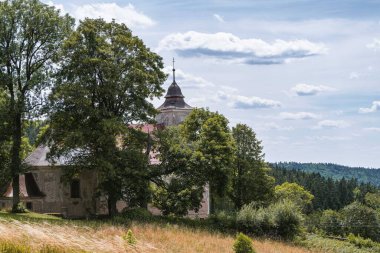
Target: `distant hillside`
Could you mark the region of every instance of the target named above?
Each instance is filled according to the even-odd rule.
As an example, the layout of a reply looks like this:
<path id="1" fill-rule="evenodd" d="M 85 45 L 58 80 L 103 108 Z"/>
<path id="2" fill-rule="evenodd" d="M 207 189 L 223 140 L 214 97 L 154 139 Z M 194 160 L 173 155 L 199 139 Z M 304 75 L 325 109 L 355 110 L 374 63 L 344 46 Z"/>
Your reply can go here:
<path id="1" fill-rule="evenodd" d="M 380 169 L 371 169 L 359 167 L 351 167 L 334 164 L 328 163 L 308 163 L 286 162 L 282 162 L 278 163 L 270 163 L 271 168 L 272 167 L 281 169 L 294 170 L 292 169 L 304 171 L 310 173 L 318 173 L 325 177 L 329 177 L 335 179 L 339 179 L 344 178 L 348 179 L 353 178 L 357 179 L 359 182 L 370 183 L 377 186 L 380 186 Z"/>

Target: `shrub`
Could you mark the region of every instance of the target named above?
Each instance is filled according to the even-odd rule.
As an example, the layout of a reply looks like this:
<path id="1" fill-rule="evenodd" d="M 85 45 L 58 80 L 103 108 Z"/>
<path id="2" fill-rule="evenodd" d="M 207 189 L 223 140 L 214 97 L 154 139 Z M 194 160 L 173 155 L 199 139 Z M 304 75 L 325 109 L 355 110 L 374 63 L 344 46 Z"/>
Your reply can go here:
<path id="1" fill-rule="evenodd" d="M 362 204 L 358 202 L 355 202 L 343 208 L 341 212 L 344 228 L 344 232 L 348 234 L 348 233 L 352 233 L 356 235 L 359 235 L 365 238 L 369 238 L 376 241 L 380 241 L 380 231 L 379 227 L 380 223 L 378 219 L 377 214 L 375 210 Z"/>
<path id="2" fill-rule="evenodd" d="M 126 235 L 123 236 L 123 239 L 130 245 L 134 245 L 138 242 L 137 241 L 132 231 L 129 229 Z"/>
<path id="3" fill-rule="evenodd" d="M 251 204 L 243 206 L 243 208 L 238 212 L 236 220 L 237 225 L 239 229 L 248 233 L 252 233 L 258 235 L 262 235 L 268 233 L 273 227 L 273 223 L 271 218 L 271 214 L 267 212 L 267 208 L 257 207 L 252 202 Z"/>
<path id="4" fill-rule="evenodd" d="M 322 214 L 320 221 L 320 227 L 326 234 L 331 235 L 341 235 L 343 234 L 342 227 L 342 220 L 341 216 L 337 211 L 331 210 L 324 210 Z"/>
<path id="5" fill-rule="evenodd" d="M 212 227 L 221 231 L 227 231 L 236 229 L 236 214 L 234 213 L 229 213 L 222 211 L 210 216 L 208 219 L 208 224 Z"/>
<path id="6" fill-rule="evenodd" d="M 366 239 L 360 236 L 361 235 L 355 236 L 354 234 L 350 233 L 347 238 L 349 242 L 360 248 L 364 248 L 362 247 L 369 248 L 375 247 L 378 245 L 370 239 Z"/>
<path id="7" fill-rule="evenodd" d="M 255 251 L 252 246 L 252 240 L 247 236 L 242 233 L 239 233 L 237 236 L 235 241 L 233 247 L 235 253 L 255 253 Z"/>
<path id="8" fill-rule="evenodd" d="M 27 213 L 30 211 L 25 207 L 24 203 L 20 202 L 16 205 L 16 206 L 12 208 L 12 212 L 15 213 Z"/>
<path id="9" fill-rule="evenodd" d="M 273 214 L 273 222 L 276 229 L 276 235 L 281 237 L 285 239 L 292 239 L 301 232 L 301 227 L 303 219 L 302 214 L 295 204 L 290 201 L 286 200 L 282 201 L 276 203 L 269 206 L 267 212 Z"/>
<path id="10" fill-rule="evenodd" d="M 301 227 L 303 219 L 302 214 L 298 207 L 293 202 L 286 200 L 272 204 L 268 207 L 257 207 L 253 204 L 246 205 L 237 213 L 237 225 L 238 229 L 247 233 L 250 233 L 258 235 L 272 235 L 281 237 L 285 239 L 292 239 L 301 232 Z"/>
<path id="11" fill-rule="evenodd" d="M 127 209 L 122 213 L 122 217 L 131 220 L 145 221 L 149 221 L 151 220 L 153 215 L 146 209 L 144 208 L 133 208 L 131 209 Z"/>

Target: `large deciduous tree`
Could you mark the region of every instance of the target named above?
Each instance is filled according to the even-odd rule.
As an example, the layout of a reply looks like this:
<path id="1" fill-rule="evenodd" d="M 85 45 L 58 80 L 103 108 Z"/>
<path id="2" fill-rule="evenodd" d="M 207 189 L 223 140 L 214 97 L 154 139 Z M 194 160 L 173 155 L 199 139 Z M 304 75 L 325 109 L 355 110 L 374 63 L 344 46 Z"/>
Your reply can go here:
<path id="1" fill-rule="evenodd" d="M 160 96 L 164 90 L 160 87 L 167 77 L 162 71 L 163 65 L 161 57 L 150 51 L 138 37 L 132 35 L 131 31 L 123 24 L 119 24 L 114 21 L 108 23 L 101 19 L 86 19 L 81 21 L 75 32 L 64 42 L 62 52 L 62 65 L 59 72 L 56 85 L 50 98 L 52 110 L 50 120 L 52 143 L 51 156 L 58 156 L 65 155 L 78 171 L 82 169 L 89 169 L 97 171 L 99 182 L 99 191 L 107 197 L 110 216 L 116 213 L 116 202 L 125 192 L 137 191 L 125 180 L 133 181 L 137 184 L 136 178 L 147 179 L 147 154 L 142 158 L 144 146 L 131 144 L 137 142 L 125 138 L 134 136 L 128 126 L 134 122 L 149 122 L 156 111 L 149 99 Z M 143 202 L 144 196 L 137 196 L 133 201 Z M 144 180 L 142 185 L 147 189 L 147 184 Z"/>
<path id="2" fill-rule="evenodd" d="M 248 204 L 253 201 L 262 203 L 269 202 L 273 196 L 274 186 L 274 178 L 268 175 L 268 167 L 264 160 L 264 154 L 262 150 L 263 148 L 260 141 L 256 138 L 256 134 L 251 128 L 244 124 L 238 124 L 231 130 L 236 144 L 236 157 L 233 168 L 232 185 L 230 193 L 230 196 L 237 209 L 240 209 L 243 205 Z"/>
<path id="3" fill-rule="evenodd" d="M 194 153 L 194 146 L 184 137 L 181 126 L 171 126 L 154 133 L 157 140 L 158 147 L 157 147 L 160 160 L 160 164 L 154 169 L 160 174 L 152 181 L 155 183 L 153 200 L 153 204 L 159 208 L 164 215 L 174 214 L 180 216 L 186 215 L 189 210 L 198 210 L 200 206 L 205 188 L 206 182 L 204 179 L 204 175 L 202 170 L 193 163 L 192 156 Z"/>
<path id="4" fill-rule="evenodd" d="M 276 186 L 275 189 L 275 197 L 277 201 L 285 199 L 289 200 L 296 204 L 301 210 L 306 210 L 307 206 L 311 204 L 314 197 L 310 192 L 303 187 L 297 184 L 298 183 L 292 183 L 286 182 L 284 183 Z"/>
<path id="5" fill-rule="evenodd" d="M 42 3 L 37 0 L 7 0 L 0 2 L 0 85 L 6 92 L 9 98 L 8 110 L 11 130 L 11 155 L 10 170 L 12 178 L 13 192 L 13 210 L 17 212 L 17 208 L 19 201 L 19 175 L 22 163 L 21 151 L 23 131 L 23 124 L 26 118 L 39 109 L 42 101 L 42 91 L 51 85 L 51 75 L 54 70 L 54 66 L 53 62 L 57 59 L 57 52 L 63 40 L 70 31 L 74 21 L 68 16 L 61 16 L 59 11 Z"/>
<path id="6" fill-rule="evenodd" d="M 200 205 L 205 187 L 209 186 L 211 211 L 213 211 L 213 200 L 215 196 L 224 196 L 228 191 L 231 181 L 232 166 L 234 158 L 234 142 L 228 125 L 228 121 L 223 115 L 202 109 L 194 109 L 186 118 L 184 122 L 177 128 L 172 128 L 167 131 L 165 135 L 160 135 L 159 151 L 162 161 L 161 166 L 164 171 L 166 169 L 165 175 L 171 172 L 170 176 L 171 180 L 163 180 L 161 185 L 158 186 L 155 197 L 155 203 L 167 214 L 171 213 L 179 215 L 185 215 L 189 209 L 197 210 Z"/>

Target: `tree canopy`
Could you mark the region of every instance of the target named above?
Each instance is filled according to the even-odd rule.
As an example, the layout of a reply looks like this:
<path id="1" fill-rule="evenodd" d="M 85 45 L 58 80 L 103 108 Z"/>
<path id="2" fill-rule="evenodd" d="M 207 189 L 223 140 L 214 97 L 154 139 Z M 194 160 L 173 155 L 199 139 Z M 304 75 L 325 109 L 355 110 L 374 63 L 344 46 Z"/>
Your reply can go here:
<path id="1" fill-rule="evenodd" d="M 186 214 L 189 209 L 197 210 L 200 205 L 205 187 L 209 187 L 211 197 L 210 202 L 211 206 L 213 196 L 224 196 L 228 191 L 231 186 L 231 168 L 234 157 L 235 145 L 228 125 L 228 121 L 223 115 L 203 109 L 194 109 L 180 126 L 167 128 L 159 136 L 158 148 L 160 155 L 162 169 L 170 173 L 170 180 L 161 180 L 162 183 L 157 186 L 155 197 L 155 204 L 168 213 L 180 214 L 181 215 Z"/>
<path id="2" fill-rule="evenodd" d="M 109 23 L 101 19 L 85 19 L 63 44 L 61 55 L 61 65 L 59 70 L 56 84 L 50 97 L 51 116 L 49 122 L 51 129 L 51 156 L 70 156 L 70 163 L 75 164 L 75 172 L 85 169 L 97 170 L 99 181 L 99 191 L 108 198 L 110 215 L 116 212 L 116 203 L 123 195 L 125 180 L 130 180 L 140 173 L 145 174 L 147 163 L 147 155 L 142 156 L 145 147 L 143 142 L 132 141 L 133 137 L 137 138 L 130 125 L 137 122 L 141 123 L 150 121 L 156 112 L 149 100 L 162 94 L 163 90 L 161 86 L 167 76 L 162 72 L 163 66 L 161 57 L 150 51 L 138 37 L 132 35 L 131 31 L 123 24 L 119 24 L 114 21 Z M 146 188 L 146 183 L 139 186 Z"/>
<path id="3" fill-rule="evenodd" d="M 7 106 L 7 110 L 9 114 L 9 126 L 11 129 L 11 141 L 10 170 L 13 181 L 13 208 L 16 212 L 19 201 L 19 173 L 21 172 L 23 124 L 28 115 L 38 113 L 41 106 L 44 102 L 43 90 L 51 86 L 51 76 L 55 69 L 53 64 L 58 58 L 58 52 L 63 40 L 71 30 L 74 21 L 68 15 L 64 16 L 60 15 L 59 11 L 36 0 L 8 0 L 0 2 L 0 88 L 5 91 L 9 99 Z"/>
<path id="4" fill-rule="evenodd" d="M 264 160 L 264 156 L 262 149 L 261 141 L 257 140 L 256 135 L 252 129 L 246 125 L 242 124 L 238 124 L 232 128 L 232 132 L 236 145 L 236 153 L 233 167 L 232 186 L 230 193 L 231 197 L 237 209 L 240 209 L 243 205 L 248 204 L 253 201 L 263 203 L 267 203 L 273 198 L 274 182 L 274 178 L 268 175 L 269 169 Z"/>

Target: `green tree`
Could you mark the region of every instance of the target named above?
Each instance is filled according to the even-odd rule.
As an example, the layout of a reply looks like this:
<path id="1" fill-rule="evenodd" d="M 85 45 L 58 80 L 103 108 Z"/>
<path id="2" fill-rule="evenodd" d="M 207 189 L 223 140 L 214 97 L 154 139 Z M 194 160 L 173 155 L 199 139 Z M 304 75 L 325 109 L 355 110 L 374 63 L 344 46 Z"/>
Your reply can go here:
<path id="1" fill-rule="evenodd" d="M 228 126 L 228 121 L 223 115 L 203 109 L 195 109 L 188 115 L 182 125 L 182 129 L 186 142 L 193 147 L 193 150 L 191 158 L 191 163 L 194 171 L 198 171 L 199 178 L 198 180 L 202 180 L 208 184 L 210 193 L 210 209 L 212 213 L 214 210 L 214 196 L 225 196 L 231 186 L 232 165 L 233 165 L 235 150 L 235 144 L 230 130 Z"/>
<path id="2" fill-rule="evenodd" d="M 155 181 L 155 187 L 153 204 L 159 208 L 165 215 L 173 214 L 178 216 L 182 216 L 187 214 L 189 210 L 198 210 L 203 196 L 204 188 L 206 183 L 200 169 L 194 166 L 191 158 L 194 150 L 181 133 L 181 128 L 177 126 L 171 126 L 155 133 L 155 137 L 157 138 L 158 152 L 160 160 L 160 165 L 153 169 L 159 174 Z"/>
<path id="3" fill-rule="evenodd" d="M 292 183 L 286 182 L 281 185 L 276 186 L 275 189 L 275 197 L 277 200 L 281 200 L 286 199 L 291 201 L 297 205 L 300 208 L 304 210 L 309 205 L 310 205 L 314 197 L 310 192 L 306 190 L 301 186 L 295 183 Z"/>
<path id="4" fill-rule="evenodd" d="M 340 213 L 336 211 L 332 210 L 324 210 L 321 217 L 319 226 L 329 235 L 342 235 L 342 227 L 343 229 L 342 223 L 342 219 Z"/>
<path id="5" fill-rule="evenodd" d="M 71 173 L 79 173 L 83 169 L 89 169 L 97 172 L 99 180 L 99 192 L 107 196 L 110 215 L 114 215 L 116 211 L 116 202 L 128 192 L 144 189 L 148 189 L 148 147 L 148 136 L 143 137 L 139 136 L 128 127 L 132 122 L 146 122 L 151 120 L 156 111 L 154 107 L 149 100 L 161 95 L 163 91 L 161 86 L 167 76 L 162 72 L 163 65 L 161 57 L 150 51 L 138 37 L 132 35 L 131 31 L 123 24 L 119 24 L 114 21 L 108 23 L 101 19 L 86 19 L 81 21 L 75 32 L 64 42 L 62 50 L 62 65 L 59 71 L 56 85 L 50 97 L 52 111 L 49 124 L 51 128 L 51 153 L 52 157 L 64 155 L 69 158 L 69 163 L 76 165 Z M 144 202 L 138 193 L 135 198 L 129 201 Z M 139 188 L 133 188 L 132 179 Z M 141 142 L 142 137 L 146 142 Z"/>
<path id="6" fill-rule="evenodd" d="M 352 233 L 355 235 L 359 235 L 363 237 L 378 241 L 380 240 L 380 227 L 379 229 L 380 224 L 378 216 L 375 210 L 357 201 L 355 201 L 341 210 L 343 225 L 345 234 Z"/>
<path id="7" fill-rule="evenodd" d="M 368 192 L 365 196 L 365 204 L 370 207 L 374 209 L 380 209 L 380 194 L 379 192 L 373 193 Z"/>
<path id="8" fill-rule="evenodd" d="M 58 52 L 62 42 L 65 37 L 71 30 L 74 21 L 68 16 L 61 16 L 58 10 L 41 3 L 37 0 L 7 0 L 0 2 L 0 86 L 5 89 L 9 99 L 9 106 L 8 111 L 10 116 L 11 140 L 11 157 L 10 170 L 12 179 L 13 191 L 13 208 L 15 212 L 19 202 L 19 175 L 22 165 L 22 148 L 23 124 L 26 118 L 37 112 L 43 102 L 42 91 L 51 85 L 51 74 L 55 70 L 53 62 L 58 59 Z"/>
<path id="9" fill-rule="evenodd" d="M 261 141 L 257 140 L 256 135 L 252 129 L 246 125 L 242 124 L 239 124 L 231 130 L 236 144 L 236 158 L 234 162 L 234 169 L 232 179 L 232 186 L 230 195 L 237 209 L 239 209 L 244 205 L 253 201 L 258 202 L 268 202 L 273 197 L 274 187 L 274 178 L 268 175 L 268 168 L 264 160 L 264 155 L 262 151 Z"/>
<path id="10" fill-rule="evenodd" d="M 211 211 L 213 211 L 213 200 L 215 196 L 224 196 L 231 185 L 232 163 L 234 159 L 234 142 L 228 126 L 228 120 L 222 115 L 202 109 L 194 109 L 179 127 L 173 127 L 169 130 L 164 131 L 163 135 L 160 135 L 159 150 L 163 175 L 168 175 L 172 180 L 161 179 L 155 194 L 155 203 L 159 208 L 167 209 L 169 213 L 180 215 L 186 214 L 188 209 L 198 209 L 204 192 L 204 187 L 208 185 L 210 193 Z"/>

